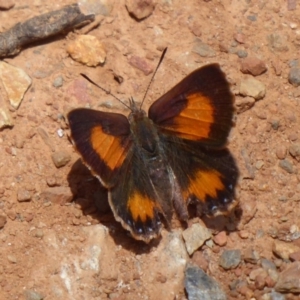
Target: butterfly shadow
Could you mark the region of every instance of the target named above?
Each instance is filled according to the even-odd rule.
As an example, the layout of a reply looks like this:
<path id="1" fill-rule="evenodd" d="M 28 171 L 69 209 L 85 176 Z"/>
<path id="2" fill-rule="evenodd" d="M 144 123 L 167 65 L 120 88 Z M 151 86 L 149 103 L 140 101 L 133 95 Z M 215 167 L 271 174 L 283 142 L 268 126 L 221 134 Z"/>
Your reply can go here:
<path id="1" fill-rule="evenodd" d="M 107 227 L 110 235 L 113 239 L 116 245 L 120 245 L 124 248 L 137 254 L 144 254 L 150 252 L 152 248 L 157 246 L 159 243 L 161 238 L 156 239 L 147 244 L 141 241 L 138 241 L 132 238 L 130 234 L 122 227 L 120 223 L 116 221 L 108 201 L 108 194 L 107 189 L 102 186 L 98 179 L 93 176 L 88 168 L 84 165 L 79 158 L 73 165 L 69 173 L 67 178 L 72 192 L 75 204 L 79 205 L 84 215 L 89 217 L 91 223 L 95 225 L 99 223 Z"/>

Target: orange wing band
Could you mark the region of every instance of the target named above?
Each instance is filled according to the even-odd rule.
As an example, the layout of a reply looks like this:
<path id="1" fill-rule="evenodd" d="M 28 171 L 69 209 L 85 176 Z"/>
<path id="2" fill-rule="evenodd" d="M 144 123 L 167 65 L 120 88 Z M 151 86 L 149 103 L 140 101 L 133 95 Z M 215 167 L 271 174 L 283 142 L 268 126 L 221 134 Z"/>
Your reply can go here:
<path id="1" fill-rule="evenodd" d="M 220 191 L 224 190 L 225 188 L 224 184 L 222 182 L 222 175 L 218 172 L 213 170 L 211 171 L 204 171 L 202 170 L 197 172 L 195 177 L 191 181 L 189 186 L 187 190 L 184 191 L 183 196 L 184 194 L 184 199 L 188 199 L 189 195 L 193 195 L 198 199 L 202 201 L 205 201 L 206 197 L 208 196 L 212 198 L 217 198 L 217 192 Z"/>
<path id="2" fill-rule="evenodd" d="M 125 154 L 125 150 L 122 146 L 119 139 L 113 135 L 109 135 L 104 132 L 103 131 L 101 126 L 97 126 L 92 129 L 91 134 L 91 143 L 94 150 L 110 169 L 113 170 L 121 166 L 126 156 Z"/>
<path id="3" fill-rule="evenodd" d="M 131 214 L 134 221 L 136 222 L 139 220 L 144 223 L 148 219 L 152 220 L 154 217 L 155 209 L 159 208 L 157 203 L 156 203 L 146 196 L 144 196 L 138 192 L 136 191 L 129 199 L 127 205 L 127 207 Z"/>
<path id="4" fill-rule="evenodd" d="M 195 93 L 187 96 L 187 106 L 181 111 L 179 115 L 174 118 L 174 123 L 171 127 L 167 127 L 168 130 L 173 131 L 182 138 L 193 140 L 198 140 L 202 138 L 208 138 L 210 135 L 210 128 L 214 121 L 214 109 L 209 98 L 205 96 L 200 93 Z"/>

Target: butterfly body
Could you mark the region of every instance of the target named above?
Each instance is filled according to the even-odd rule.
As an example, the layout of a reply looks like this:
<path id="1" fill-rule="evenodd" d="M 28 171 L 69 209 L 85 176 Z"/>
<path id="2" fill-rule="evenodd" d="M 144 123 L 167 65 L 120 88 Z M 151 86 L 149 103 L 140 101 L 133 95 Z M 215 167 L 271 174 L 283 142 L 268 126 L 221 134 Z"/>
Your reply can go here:
<path id="1" fill-rule="evenodd" d="M 136 239 L 148 242 L 160 234 L 163 218 L 169 225 L 174 209 L 180 219 L 184 221 L 188 219 L 188 205 L 192 200 L 196 201 L 205 214 L 214 215 L 227 212 L 236 202 L 234 198 L 234 188 L 237 180 L 238 172 L 234 160 L 225 145 L 232 123 L 234 98 L 230 91 L 228 82 L 217 64 L 212 64 L 196 70 L 150 106 L 148 114 L 137 106 L 133 100 L 130 101 L 131 112 L 128 118 L 121 114 L 110 113 L 88 109 L 75 109 L 68 114 L 72 141 L 85 163 L 109 191 L 109 202 L 115 217 Z"/>

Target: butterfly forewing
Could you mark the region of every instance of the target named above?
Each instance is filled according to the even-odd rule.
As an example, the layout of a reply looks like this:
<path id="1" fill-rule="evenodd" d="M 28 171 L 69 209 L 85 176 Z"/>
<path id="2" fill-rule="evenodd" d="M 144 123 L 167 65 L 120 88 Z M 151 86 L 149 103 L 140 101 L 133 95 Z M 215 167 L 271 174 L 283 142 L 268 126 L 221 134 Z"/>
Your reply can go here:
<path id="1" fill-rule="evenodd" d="M 226 79 L 218 64 L 211 64 L 196 70 L 185 78 L 168 92 L 152 104 L 149 110 L 149 116 L 160 129 L 162 131 L 167 133 L 184 139 L 198 141 L 205 145 L 216 148 L 224 146 L 233 123 L 232 119 L 234 110 L 233 106 L 234 98 L 230 90 L 229 84 Z"/>
<path id="2" fill-rule="evenodd" d="M 68 119 L 71 132 L 71 138 L 77 151 L 80 153 L 85 163 L 100 180 L 103 185 L 108 188 L 115 185 L 118 177 L 117 175 L 127 156 L 132 145 L 130 137 L 130 126 L 127 118 L 123 115 L 114 113 L 110 113 L 89 109 L 80 108 L 71 111 L 68 115 Z"/>

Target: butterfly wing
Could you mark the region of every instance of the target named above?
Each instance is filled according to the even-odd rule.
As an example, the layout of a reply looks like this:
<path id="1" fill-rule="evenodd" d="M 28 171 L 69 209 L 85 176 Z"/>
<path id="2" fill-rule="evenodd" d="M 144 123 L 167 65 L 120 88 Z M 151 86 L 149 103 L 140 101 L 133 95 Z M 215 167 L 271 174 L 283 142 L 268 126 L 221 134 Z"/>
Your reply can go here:
<path id="1" fill-rule="evenodd" d="M 129 151 L 132 146 L 132 142 L 130 138 L 130 126 L 128 120 L 124 115 L 113 113 L 103 112 L 90 109 L 81 108 L 70 111 L 67 116 L 71 132 L 71 138 L 74 145 L 85 163 L 106 188 L 110 188 L 116 184 L 119 177 L 121 167 L 127 156 Z"/>
<path id="2" fill-rule="evenodd" d="M 224 149 L 229 132 L 233 124 L 234 102 L 234 97 L 230 91 L 229 84 L 218 64 L 210 64 L 194 71 L 168 92 L 151 105 L 149 112 L 149 117 L 157 125 L 160 138 L 170 165 L 183 194 L 183 198 L 187 201 L 194 198 L 198 199 L 204 212 L 208 214 L 216 214 L 220 212 L 226 212 L 234 202 L 234 188 L 237 182 L 238 172 L 235 162 L 228 150 Z M 181 206 L 175 203 L 175 208 Z"/>
<path id="3" fill-rule="evenodd" d="M 202 144 L 214 148 L 224 147 L 230 130 L 233 124 L 232 119 L 234 110 L 233 103 L 234 98 L 230 90 L 229 84 L 226 79 L 218 64 L 211 64 L 196 70 L 186 77 L 172 89 L 152 104 L 149 110 L 149 118 L 165 133 L 189 140 L 198 141 Z"/>
<path id="4" fill-rule="evenodd" d="M 160 215 L 165 215 L 149 178 L 149 173 L 144 164 L 138 148 L 133 142 L 131 137 L 130 126 L 127 118 L 120 114 L 110 113 L 87 109 L 80 108 L 72 111 L 68 114 L 68 119 L 71 132 L 71 138 L 76 149 L 80 154 L 85 164 L 90 168 L 93 173 L 109 191 L 109 202 L 115 217 L 122 225 L 125 229 L 129 230 L 136 239 L 148 242 L 153 238 L 159 235 L 161 227 Z"/>
<path id="5" fill-rule="evenodd" d="M 142 240 L 148 243 L 153 238 L 157 237 L 161 230 L 161 216 L 165 216 L 165 204 L 161 204 L 157 194 L 151 183 L 149 172 L 140 154 L 139 148 L 133 145 L 132 154 L 129 159 L 125 160 L 121 171 L 124 176 L 121 176 L 118 184 L 110 190 L 109 199 L 110 204 L 114 213 L 115 218 L 120 222 L 125 229 L 129 230 L 134 238 L 138 240 Z M 172 207 L 170 202 L 169 212 L 172 212 Z"/>

